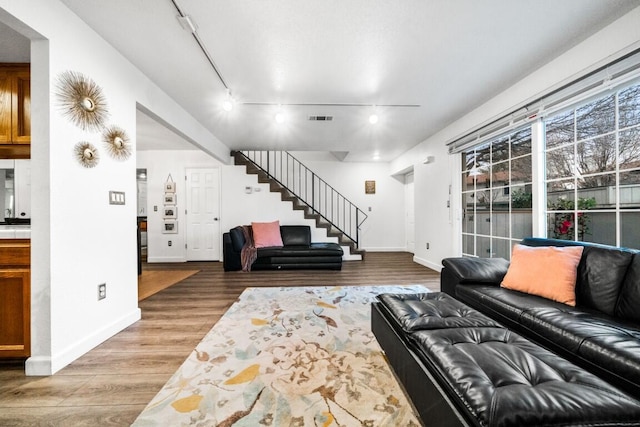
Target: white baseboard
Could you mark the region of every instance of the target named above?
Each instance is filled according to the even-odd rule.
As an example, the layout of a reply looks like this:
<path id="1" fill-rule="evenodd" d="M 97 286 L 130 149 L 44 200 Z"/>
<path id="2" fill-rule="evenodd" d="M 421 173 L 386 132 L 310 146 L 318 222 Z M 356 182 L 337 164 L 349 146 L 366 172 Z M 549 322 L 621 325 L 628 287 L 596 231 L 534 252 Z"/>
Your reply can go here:
<path id="1" fill-rule="evenodd" d="M 39 356 L 32 356 L 27 359 L 25 365 L 25 374 L 28 376 L 47 376 L 53 374 L 51 359 L 51 357 Z"/>
<path id="2" fill-rule="evenodd" d="M 352 254 L 350 251 L 350 247 L 348 246 L 341 246 L 343 250 L 343 255 L 342 260 L 345 261 L 360 261 L 363 259 L 362 258 L 361 254 Z"/>
<path id="3" fill-rule="evenodd" d="M 407 251 L 406 247 L 363 247 L 362 249 L 366 251 L 373 252 L 407 252 Z"/>
<path id="4" fill-rule="evenodd" d="M 414 255 L 413 260 L 413 261 L 417 263 L 433 270 L 437 272 L 440 272 L 442 268 L 442 264 L 437 264 L 427 260 L 421 258 Z"/>
<path id="5" fill-rule="evenodd" d="M 147 259 L 147 263 L 182 263 L 187 262 L 185 258 L 183 257 L 150 257 Z"/>
<path id="6" fill-rule="evenodd" d="M 46 356 L 34 356 L 27 359 L 25 366 L 25 372 L 27 376 L 45 376 L 52 375 L 89 351 L 113 336 L 127 327 L 141 319 L 141 310 L 137 308 L 124 316 L 101 329 L 95 333 L 88 336 L 57 354 L 50 357 Z"/>

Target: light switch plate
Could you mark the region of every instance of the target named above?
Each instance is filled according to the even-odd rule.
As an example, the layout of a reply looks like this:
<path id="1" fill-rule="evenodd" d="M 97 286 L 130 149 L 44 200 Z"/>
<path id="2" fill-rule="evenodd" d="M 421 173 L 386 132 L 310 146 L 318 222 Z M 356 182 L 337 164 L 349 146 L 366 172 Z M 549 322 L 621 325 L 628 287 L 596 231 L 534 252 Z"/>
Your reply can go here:
<path id="1" fill-rule="evenodd" d="M 116 191 L 109 191 L 109 204 L 114 205 L 124 205 L 125 203 L 125 194 L 124 192 Z"/>

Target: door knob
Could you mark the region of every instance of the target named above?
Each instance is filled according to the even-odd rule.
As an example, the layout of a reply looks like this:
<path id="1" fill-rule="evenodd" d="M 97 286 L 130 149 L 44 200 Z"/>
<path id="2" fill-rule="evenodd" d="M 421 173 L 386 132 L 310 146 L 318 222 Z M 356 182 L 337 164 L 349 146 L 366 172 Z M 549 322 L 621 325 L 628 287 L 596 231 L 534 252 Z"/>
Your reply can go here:
<path id="1" fill-rule="evenodd" d="M 214 221 L 218 221 L 218 220 L 217 216 L 215 219 L 214 217 Z"/>

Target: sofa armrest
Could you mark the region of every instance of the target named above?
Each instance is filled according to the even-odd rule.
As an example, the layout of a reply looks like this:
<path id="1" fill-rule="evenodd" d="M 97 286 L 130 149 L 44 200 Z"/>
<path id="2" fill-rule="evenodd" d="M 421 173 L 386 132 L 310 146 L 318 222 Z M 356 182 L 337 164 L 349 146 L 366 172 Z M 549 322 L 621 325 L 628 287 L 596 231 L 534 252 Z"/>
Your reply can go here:
<path id="1" fill-rule="evenodd" d="M 455 297 L 455 288 L 458 284 L 467 283 L 490 284 L 500 285 L 509 267 L 509 261 L 502 258 L 479 258 L 457 257 L 443 259 L 442 263 L 444 267 L 441 273 L 441 291 Z"/>
<path id="2" fill-rule="evenodd" d="M 224 271 L 238 271 L 242 269 L 241 257 L 241 253 L 235 250 L 232 241 L 232 240 L 229 232 L 223 234 L 223 261 Z"/>

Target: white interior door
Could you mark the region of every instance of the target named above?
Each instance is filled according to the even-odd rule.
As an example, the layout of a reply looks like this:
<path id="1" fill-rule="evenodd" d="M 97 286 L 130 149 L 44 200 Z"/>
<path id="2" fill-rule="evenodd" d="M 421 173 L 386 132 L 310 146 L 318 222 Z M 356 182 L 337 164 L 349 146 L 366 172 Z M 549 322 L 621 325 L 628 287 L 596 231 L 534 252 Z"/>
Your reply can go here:
<path id="1" fill-rule="evenodd" d="M 406 232 L 406 246 L 408 252 L 415 253 L 415 201 L 414 178 L 414 173 L 410 173 L 405 176 L 405 210 L 406 224 L 405 228 Z"/>
<path id="2" fill-rule="evenodd" d="M 219 211 L 220 177 L 218 168 L 187 168 L 186 173 L 186 224 L 187 228 L 186 259 L 190 261 L 208 261 L 220 259 L 220 232 Z"/>

